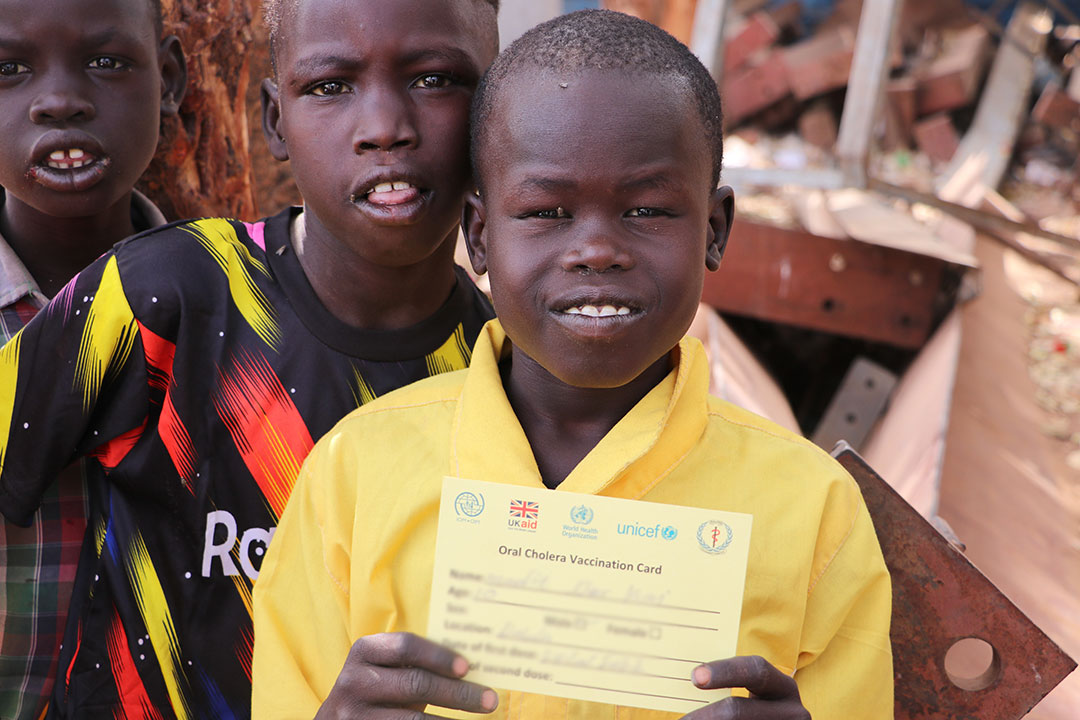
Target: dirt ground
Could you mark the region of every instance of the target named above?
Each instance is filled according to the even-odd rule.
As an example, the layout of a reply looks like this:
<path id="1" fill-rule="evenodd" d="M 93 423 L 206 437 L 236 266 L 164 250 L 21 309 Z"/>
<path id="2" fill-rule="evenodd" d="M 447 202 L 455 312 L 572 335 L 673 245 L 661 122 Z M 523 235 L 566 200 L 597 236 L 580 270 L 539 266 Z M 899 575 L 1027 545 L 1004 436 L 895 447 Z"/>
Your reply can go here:
<path id="1" fill-rule="evenodd" d="M 1074 658 L 1080 659 L 1080 473 L 1065 462 L 1072 443 L 1050 437 L 1043 429 L 1056 419 L 1036 404 L 1037 386 L 1028 374 L 1028 304 L 1010 285 L 1005 273 L 1005 251 L 991 239 L 979 236 L 976 253 L 984 269 L 983 293 L 963 309 L 963 339 L 946 448 L 939 512 L 967 546 L 967 556 L 1040 627 Z M 1026 717 L 1038 720 L 1075 720 L 1080 714 L 1080 672 L 1074 672 Z"/>

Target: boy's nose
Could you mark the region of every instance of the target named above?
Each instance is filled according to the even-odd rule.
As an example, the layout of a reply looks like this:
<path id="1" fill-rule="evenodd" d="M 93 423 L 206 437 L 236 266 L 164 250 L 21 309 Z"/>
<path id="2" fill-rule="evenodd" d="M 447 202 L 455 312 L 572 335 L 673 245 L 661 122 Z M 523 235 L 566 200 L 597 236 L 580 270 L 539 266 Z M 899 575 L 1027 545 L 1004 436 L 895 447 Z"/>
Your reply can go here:
<path id="1" fill-rule="evenodd" d="M 373 90 L 369 92 L 361 112 L 354 142 L 354 151 L 358 153 L 371 150 L 392 151 L 416 145 L 418 138 L 418 133 L 407 101 L 391 91 L 378 92 Z"/>
<path id="2" fill-rule="evenodd" d="M 93 103 L 83 94 L 72 88 L 66 88 L 54 87 L 38 95 L 31 104 L 29 110 L 31 120 L 35 123 L 64 122 L 76 120 L 90 120 L 96 116 L 96 109 Z"/>
<path id="3" fill-rule="evenodd" d="M 625 244 L 613 232 L 592 232 L 581 242 L 576 243 L 564 253 L 562 263 L 565 270 L 586 274 L 606 272 L 616 270 L 629 270 L 636 264 L 632 254 L 627 251 Z"/>

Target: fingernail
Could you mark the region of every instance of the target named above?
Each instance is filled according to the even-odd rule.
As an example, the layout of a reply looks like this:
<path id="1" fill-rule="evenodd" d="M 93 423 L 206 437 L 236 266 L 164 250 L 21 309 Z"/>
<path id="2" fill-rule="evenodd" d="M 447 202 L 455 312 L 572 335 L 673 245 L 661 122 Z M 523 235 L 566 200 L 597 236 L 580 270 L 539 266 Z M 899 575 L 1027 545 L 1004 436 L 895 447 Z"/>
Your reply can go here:
<path id="1" fill-rule="evenodd" d="M 711 672 L 706 666 L 698 666 L 693 671 L 692 675 L 693 681 L 697 686 L 702 687 L 706 686 L 709 682 L 711 678 Z"/>
<path id="2" fill-rule="evenodd" d="M 457 677 L 462 677 L 469 671 L 469 663 L 461 656 L 455 658 L 452 664 L 452 670 Z"/>
<path id="3" fill-rule="evenodd" d="M 489 711 L 493 710 L 497 707 L 498 701 L 498 695 L 492 690 L 488 689 L 482 693 L 481 704 L 484 710 Z"/>

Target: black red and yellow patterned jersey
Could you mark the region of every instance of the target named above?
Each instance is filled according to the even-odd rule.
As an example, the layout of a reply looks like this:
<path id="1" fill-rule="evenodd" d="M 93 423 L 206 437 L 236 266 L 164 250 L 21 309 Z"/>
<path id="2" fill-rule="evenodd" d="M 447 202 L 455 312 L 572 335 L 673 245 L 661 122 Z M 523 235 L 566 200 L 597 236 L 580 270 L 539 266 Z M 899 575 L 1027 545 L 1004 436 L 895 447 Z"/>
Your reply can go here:
<path id="1" fill-rule="evenodd" d="M 314 442 L 344 415 L 374 397 L 429 375 L 466 367 L 479 329 L 493 315 L 488 301 L 459 267 L 452 297 L 429 319 L 404 330 L 359 330 L 340 321 L 319 302 L 289 242 L 289 224 L 300 211 L 295 208 L 256 224 L 213 218 L 174 224 L 125 240 L 85 270 L 0 351 L 0 511 L 15 523 L 28 523 L 50 479 L 75 457 L 88 456 L 91 512 L 70 611 L 50 715 L 104 718 L 224 718 L 249 716 L 252 642 L 251 593 L 263 557 L 302 463 Z"/>

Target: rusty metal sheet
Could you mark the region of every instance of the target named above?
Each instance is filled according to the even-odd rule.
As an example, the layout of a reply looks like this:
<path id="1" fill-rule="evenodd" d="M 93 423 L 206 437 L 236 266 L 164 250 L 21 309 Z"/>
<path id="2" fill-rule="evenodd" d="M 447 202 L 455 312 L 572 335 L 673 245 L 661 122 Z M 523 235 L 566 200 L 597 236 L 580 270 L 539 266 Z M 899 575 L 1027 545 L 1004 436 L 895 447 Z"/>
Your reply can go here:
<path id="1" fill-rule="evenodd" d="M 945 281 L 948 263 L 935 257 L 853 240 L 839 240 L 736 218 L 720 272 L 706 274 L 703 301 L 720 311 L 913 349 L 923 345 L 943 307 L 950 305 L 956 290 Z"/>
<path id="2" fill-rule="evenodd" d="M 893 583 L 893 612 L 891 633 L 896 681 L 896 720 L 1016 720 L 1026 714 L 1076 667 L 1076 663 L 1037 627 L 944 537 L 909 505 L 845 443 L 840 442 L 832 453 L 859 484 L 877 532 Z M 964 689 L 953 682 L 946 671 L 945 656 L 955 643 L 968 638 L 978 638 L 993 647 L 993 660 L 984 674 L 960 682 L 974 689 Z"/>

